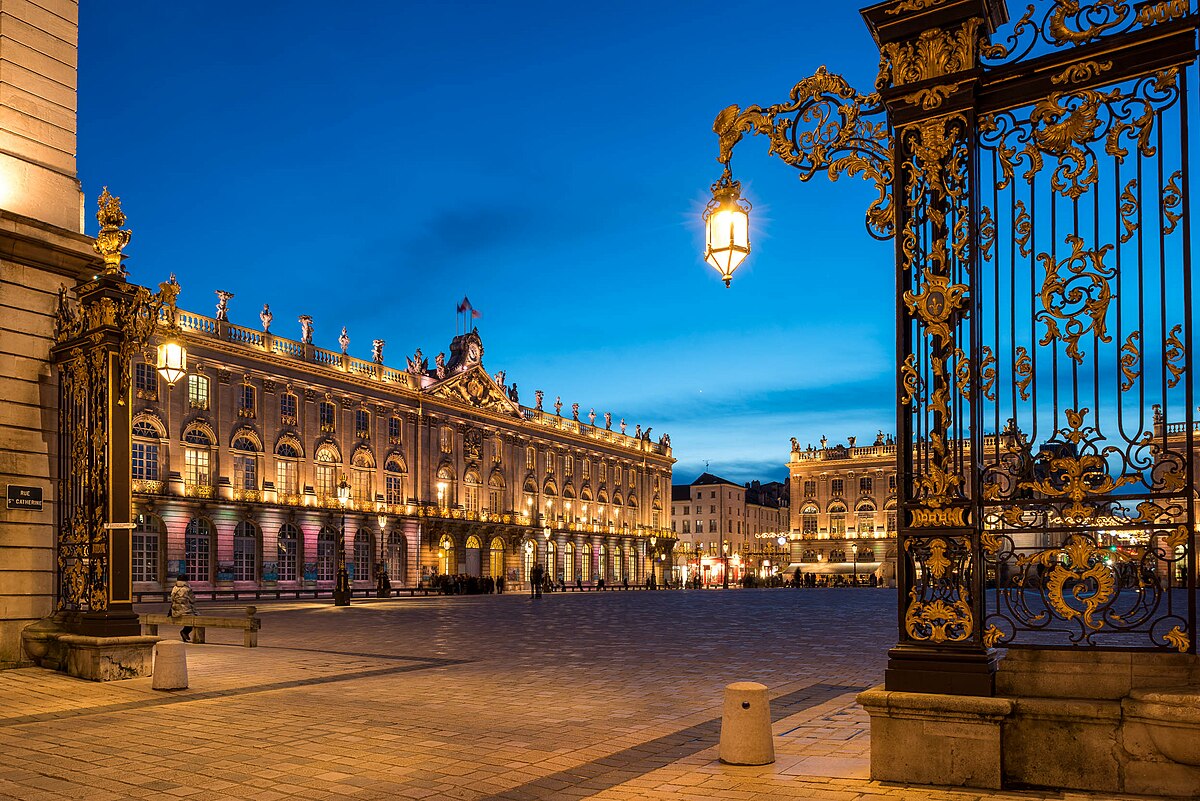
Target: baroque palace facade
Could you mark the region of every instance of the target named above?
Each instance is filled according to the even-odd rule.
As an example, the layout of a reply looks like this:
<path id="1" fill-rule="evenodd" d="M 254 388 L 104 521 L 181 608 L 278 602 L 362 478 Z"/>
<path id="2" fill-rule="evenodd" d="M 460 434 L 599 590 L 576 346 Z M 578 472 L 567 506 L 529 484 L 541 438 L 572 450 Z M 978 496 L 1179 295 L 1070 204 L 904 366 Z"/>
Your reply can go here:
<path id="1" fill-rule="evenodd" d="M 345 560 L 354 588 L 375 587 L 383 572 L 392 586 L 414 586 L 439 574 L 503 577 L 511 584 L 525 581 L 536 562 L 569 583 L 644 581 L 656 556 L 669 559 L 674 540 L 667 515 L 673 461 L 669 438 L 627 433 L 623 419 L 615 431 L 608 413 L 598 426 L 594 411 L 580 419 L 578 403 L 564 416 L 560 400 L 545 410 L 541 391 L 533 408 L 520 405 L 516 387 L 483 370 L 483 345 L 476 330 L 454 337 L 448 358 L 439 353 L 432 368 L 419 349 L 402 370 L 383 365 L 383 341 L 375 340 L 373 362 L 350 357 L 344 328 L 340 353 L 313 346 L 311 318 L 302 316 L 300 341 L 273 335 L 269 308 L 261 312 L 262 331 L 231 324 L 227 318 L 228 293 L 220 293 L 215 319 L 179 310 L 177 320 L 188 354 L 188 374 L 172 388 L 160 379 L 149 355 L 134 364 L 133 475 L 135 523 L 132 541 L 134 592 L 159 591 L 183 571 L 198 588 L 333 588 L 338 534 L 344 519 L 337 489 L 344 479 L 351 493 L 344 510 Z"/>

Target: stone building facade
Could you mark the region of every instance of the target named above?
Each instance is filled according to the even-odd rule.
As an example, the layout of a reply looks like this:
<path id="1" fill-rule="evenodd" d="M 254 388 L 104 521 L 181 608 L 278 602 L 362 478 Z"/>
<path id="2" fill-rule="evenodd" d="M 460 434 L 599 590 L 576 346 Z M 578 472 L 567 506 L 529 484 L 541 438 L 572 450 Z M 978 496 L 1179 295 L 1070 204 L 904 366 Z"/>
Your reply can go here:
<path id="1" fill-rule="evenodd" d="M 705 471 L 690 484 L 672 487 L 672 527 L 679 541 L 675 557 L 675 579 L 695 580 L 698 575 L 702 584 L 723 584 L 727 567 L 730 583 L 739 583 L 748 572 L 760 577 L 767 577 L 785 562 L 790 550 L 778 544 L 777 539 L 787 534 L 789 525 L 786 488 L 776 482 L 766 484 L 756 481 L 743 486 Z"/>
<path id="2" fill-rule="evenodd" d="M 895 575 L 897 517 L 896 512 L 897 465 L 895 442 L 880 431 L 872 445 L 860 446 L 853 437 L 844 445 L 830 445 L 823 438 L 820 448 L 801 449 L 794 439 L 788 464 L 791 499 L 791 570 L 828 575 L 858 575 L 861 582 L 874 572 L 886 581 Z"/>
<path id="3" fill-rule="evenodd" d="M 76 91 L 78 4 L 72 0 L 41 0 L 37 3 L 0 0 L 0 263 L 0 398 L 0 484 L 18 503 L 7 502 L 0 512 L 0 668 L 22 663 L 20 629 L 53 611 L 56 575 L 54 514 L 59 476 L 57 436 L 58 381 L 49 359 L 54 340 L 54 317 L 60 285 L 70 286 L 96 272 L 100 261 L 83 229 L 83 201 L 76 170 Z"/>
<path id="4" fill-rule="evenodd" d="M 146 359 L 134 365 L 133 462 L 135 522 L 133 548 L 135 593 L 159 590 L 183 571 L 197 588 L 333 588 L 338 532 L 344 522 L 337 486 L 345 479 L 351 493 L 344 515 L 345 560 L 355 588 L 374 587 L 382 570 L 392 586 L 413 586 L 444 574 L 505 577 L 510 585 L 526 581 L 533 564 L 540 563 L 568 583 L 643 582 L 656 553 L 669 553 L 673 543 L 665 507 L 673 462 L 669 440 L 614 430 L 611 417 L 545 406 L 540 390 L 532 407 L 520 404 L 516 388 L 483 368 L 483 344 L 476 330 L 458 336 L 432 366 L 419 349 L 400 369 L 383 364 L 383 341 L 375 341 L 373 362 L 347 356 L 348 339 L 343 330 L 341 354 L 312 345 L 312 319 L 302 317 L 300 341 L 274 335 L 269 308 L 262 311 L 260 328 L 241 327 L 228 321 L 227 293 L 221 293 L 215 318 L 182 311 L 177 315 L 188 352 L 188 374 L 170 389 Z"/>

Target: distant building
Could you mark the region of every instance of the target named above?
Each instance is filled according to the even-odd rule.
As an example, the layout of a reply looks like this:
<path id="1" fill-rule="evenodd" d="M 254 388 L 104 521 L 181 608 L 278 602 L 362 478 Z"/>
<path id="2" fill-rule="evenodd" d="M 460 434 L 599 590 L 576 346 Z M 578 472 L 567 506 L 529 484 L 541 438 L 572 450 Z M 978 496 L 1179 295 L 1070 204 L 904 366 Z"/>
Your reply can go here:
<path id="1" fill-rule="evenodd" d="M 756 481 L 741 485 L 705 471 L 692 484 L 672 486 L 672 527 L 679 540 L 675 550 L 675 580 L 694 579 L 698 574 L 704 584 L 723 584 L 727 563 L 730 583 L 738 583 L 749 571 L 763 578 L 779 570 L 781 560 L 785 563 L 789 550 L 778 543 L 778 538 L 787 536 L 789 520 L 786 484 L 779 482 L 763 483 Z"/>

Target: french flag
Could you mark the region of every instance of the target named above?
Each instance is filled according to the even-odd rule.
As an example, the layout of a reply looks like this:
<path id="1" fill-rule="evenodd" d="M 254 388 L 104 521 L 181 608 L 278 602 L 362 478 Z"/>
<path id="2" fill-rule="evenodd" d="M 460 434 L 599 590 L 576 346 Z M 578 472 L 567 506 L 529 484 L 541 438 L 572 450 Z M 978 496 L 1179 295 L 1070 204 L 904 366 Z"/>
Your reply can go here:
<path id="1" fill-rule="evenodd" d="M 465 313 L 469 311 L 472 319 L 477 319 L 481 317 L 481 313 L 472 306 L 467 296 L 464 296 L 463 300 L 457 305 L 457 313 Z"/>

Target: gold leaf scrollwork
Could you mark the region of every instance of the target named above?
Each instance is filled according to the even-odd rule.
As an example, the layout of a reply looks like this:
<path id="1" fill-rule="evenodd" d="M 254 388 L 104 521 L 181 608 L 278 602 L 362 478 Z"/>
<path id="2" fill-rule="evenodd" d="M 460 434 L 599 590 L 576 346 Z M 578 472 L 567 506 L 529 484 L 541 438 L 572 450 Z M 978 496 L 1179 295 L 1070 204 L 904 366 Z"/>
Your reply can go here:
<path id="1" fill-rule="evenodd" d="M 1007 639 L 1005 634 L 996 624 L 990 624 L 983 634 L 983 643 L 986 648 L 993 648 Z"/>
<path id="2" fill-rule="evenodd" d="M 1181 653 L 1186 653 L 1190 647 L 1190 639 L 1187 634 L 1178 624 L 1163 636 L 1163 640 Z"/>
<path id="3" fill-rule="evenodd" d="M 1096 505 L 1084 503 L 1087 498 L 1106 495 L 1118 488 L 1135 482 L 1137 477 L 1129 475 L 1123 475 L 1114 480 L 1108 473 L 1108 464 L 1101 455 L 1094 453 L 1085 453 L 1075 456 L 1050 456 L 1046 460 L 1050 473 L 1046 477 L 1019 483 L 1020 487 L 1033 489 L 1049 497 L 1063 497 L 1072 502 L 1061 511 L 1064 517 L 1079 523 L 1093 520 L 1099 512 Z M 1089 433 L 1094 435 L 1095 430 L 1092 426 L 1084 430 L 1084 421 L 1089 410 L 1085 408 L 1080 410 L 1066 409 L 1065 414 L 1068 419 L 1069 430 L 1064 430 L 1067 440 L 1077 447 L 1089 441 Z"/>
<path id="4" fill-rule="evenodd" d="M 1113 65 L 1111 61 L 1100 62 L 1094 61 L 1089 61 L 1070 64 L 1061 72 L 1051 77 L 1051 83 L 1055 85 L 1081 83 L 1099 77 L 1102 73 L 1111 70 Z"/>
<path id="5" fill-rule="evenodd" d="M 926 602 L 919 600 L 915 589 L 911 591 L 905 617 L 905 630 L 910 638 L 920 641 L 928 641 L 934 644 L 945 642 L 959 642 L 969 639 L 973 631 L 973 616 L 969 605 L 959 598 L 948 601 L 940 598 Z M 966 588 L 959 586 L 959 593 L 966 596 Z"/>
<path id="6" fill-rule="evenodd" d="M 952 85 L 940 85 L 921 89 L 913 93 L 903 96 L 903 101 L 910 105 L 918 105 L 923 109 L 927 111 L 933 110 L 941 106 L 944 101 L 953 93 L 956 87 Z"/>
<path id="7" fill-rule="evenodd" d="M 950 561 L 946 558 L 945 553 L 947 549 L 947 542 L 940 538 L 935 538 L 929 541 L 929 546 L 930 553 L 925 562 L 925 566 L 930 572 L 933 578 L 940 579 L 944 577 L 946 571 L 951 565 Z"/>
<path id="8" fill-rule="evenodd" d="M 1172 377 L 1168 380 L 1168 387 L 1173 388 L 1177 386 L 1185 370 L 1184 358 L 1185 354 L 1184 346 L 1179 337 L 1182 327 L 1176 324 L 1170 331 L 1166 340 L 1165 365 Z"/>
<path id="9" fill-rule="evenodd" d="M 1027 349 L 1020 345 L 1016 350 L 1016 357 L 1014 367 L 1014 374 L 1020 378 L 1016 383 L 1021 400 L 1026 401 L 1030 399 L 1029 387 L 1033 377 L 1033 367 L 1031 358 Z"/>
<path id="10" fill-rule="evenodd" d="M 1096 613 L 1112 600 L 1117 594 L 1116 574 L 1110 560 L 1123 561 L 1132 558 L 1098 548 L 1088 536 L 1074 533 L 1060 550 L 1051 549 L 1018 558 L 1018 568 L 1032 563 L 1050 571 L 1045 580 L 1046 598 L 1052 610 L 1063 620 L 1079 619 L 1085 630 L 1097 631 L 1105 625 L 1104 620 L 1096 618 Z M 1068 596 L 1079 604 L 1075 606 L 1068 600 Z"/>
<path id="11" fill-rule="evenodd" d="M 1147 27 L 1167 22 L 1187 16 L 1190 10 L 1190 0 L 1163 0 L 1159 2 L 1142 6 L 1139 10 L 1136 18 L 1138 23 Z"/>
<path id="12" fill-rule="evenodd" d="M 998 555 L 1002 548 L 1002 541 L 1001 537 L 993 532 L 987 531 L 983 531 L 980 537 L 981 546 L 984 552 L 992 556 Z"/>
<path id="13" fill-rule="evenodd" d="M 1125 21 L 1130 12 L 1130 6 L 1120 0 L 1096 0 L 1082 9 L 1079 0 L 1056 0 L 1052 11 L 1048 18 L 1047 33 L 1051 41 L 1060 44 L 1067 43 L 1077 45 L 1092 41 Z"/>
<path id="14" fill-rule="evenodd" d="M 1120 196 L 1120 216 L 1124 231 L 1120 236 L 1120 243 L 1126 243 L 1133 237 L 1138 227 L 1136 217 L 1139 207 L 1137 196 L 1135 195 L 1138 185 L 1137 178 L 1132 178 L 1125 186 Z"/>
<path id="15" fill-rule="evenodd" d="M 1162 209 L 1165 220 L 1162 231 L 1163 235 L 1167 236 L 1174 232 L 1183 215 L 1179 209 L 1182 201 L 1182 191 L 1179 183 L 1183 177 L 1181 171 L 1177 171 L 1172 174 L 1163 190 Z"/>
<path id="16" fill-rule="evenodd" d="M 957 382 L 960 395 L 967 401 L 971 401 L 971 376 L 970 363 L 966 355 L 961 348 L 956 348 L 954 352 L 955 360 L 955 375 Z"/>
<path id="17" fill-rule="evenodd" d="M 1140 332 L 1135 331 L 1129 335 L 1121 349 L 1120 366 L 1122 377 L 1120 381 L 1120 388 L 1123 393 L 1132 389 L 1140 375 L 1139 367 L 1141 359 L 1140 349 L 1137 344 L 1140 340 Z"/>
<path id="18" fill-rule="evenodd" d="M 985 262 L 992 262 L 992 252 L 996 239 L 997 229 L 990 207 L 984 206 L 981 209 L 981 215 L 978 228 L 979 234 L 981 260 Z"/>
<path id="19" fill-rule="evenodd" d="M 1083 354 L 1079 347 L 1079 340 L 1089 331 L 1101 342 L 1111 342 L 1106 332 L 1106 317 L 1109 303 L 1113 296 L 1109 281 L 1116 276 L 1116 269 L 1104 267 L 1103 258 L 1112 248 L 1110 244 L 1096 250 L 1086 250 L 1082 238 L 1072 234 L 1065 237 L 1072 250 L 1071 254 L 1061 262 L 1056 262 L 1052 254 L 1044 253 L 1038 255 L 1046 274 L 1040 293 L 1043 309 L 1034 316 L 1046 325 L 1046 332 L 1039 344 L 1046 345 L 1056 340 L 1067 342 L 1066 354 L 1077 363 L 1083 363 Z M 1087 325 L 1081 319 L 1082 315 L 1091 319 Z M 1059 272 L 1064 268 L 1070 274 L 1065 277 Z"/>
<path id="20" fill-rule="evenodd" d="M 944 3 L 947 0 L 906 0 L 885 11 L 888 16 L 895 16 L 907 12 L 914 11 L 918 11 L 938 6 Z"/>
<path id="21" fill-rule="evenodd" d="M 1017 200 L 1014 207 L 1017 213 L 1014 220 L 1015 242 L 1022 257 L 1027 257 L 1031 255 L 1032 249 L 1030 242 L 1032 231 L 1032 219 L 1023 201 Z"/>
<path id="22" fill-rule="evenodd" d="M 996 392 L 997 368 L 996 370 L 997 359 L 990 346 L 984 345 L 982 349 L 982 358 L 980 362 L 980 386 L 981 392 L 986 399 L 994 401 L 997 399 Z"/>
<path id="23" fill-rule="evenodd" d="M 920 378 L 915 366 L 915 355 L 910 353 L 906 357 L 901 367 L 902 381 L 904 393 L 902 400 L 903 405 L 910 405 L 914 403 L 920 391 Z"/>

